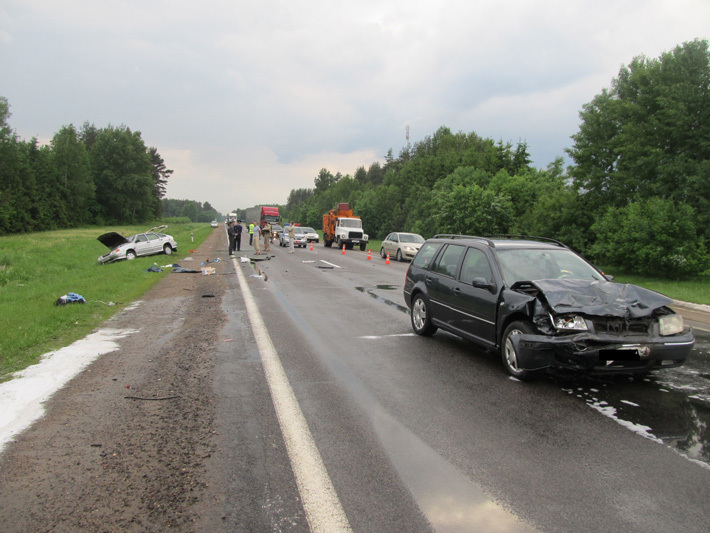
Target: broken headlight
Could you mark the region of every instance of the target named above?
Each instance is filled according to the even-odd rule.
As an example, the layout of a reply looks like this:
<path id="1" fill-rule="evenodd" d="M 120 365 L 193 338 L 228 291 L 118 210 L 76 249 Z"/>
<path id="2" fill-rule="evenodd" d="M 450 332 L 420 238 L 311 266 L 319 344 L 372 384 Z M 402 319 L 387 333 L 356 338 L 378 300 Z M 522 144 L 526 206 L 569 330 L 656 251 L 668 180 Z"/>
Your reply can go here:
<path id="1" fill-rule="evenodd" d="M 684 322 L 682 316 L 678 314 L 663 315 L 659 320 L 660 330 L 660 335 L 663 336 L 673 335 L 679 333 L 681 333 L 684 329 Z"/>
<path id="2" fill-rule="evenodd" d="M 586 322 L 583 317 L 578 315 L 568 316 L 554 316 L 550 316 L 553 325 L 557 330 L 568 331 L 587 331 L 588 327 Z"/>

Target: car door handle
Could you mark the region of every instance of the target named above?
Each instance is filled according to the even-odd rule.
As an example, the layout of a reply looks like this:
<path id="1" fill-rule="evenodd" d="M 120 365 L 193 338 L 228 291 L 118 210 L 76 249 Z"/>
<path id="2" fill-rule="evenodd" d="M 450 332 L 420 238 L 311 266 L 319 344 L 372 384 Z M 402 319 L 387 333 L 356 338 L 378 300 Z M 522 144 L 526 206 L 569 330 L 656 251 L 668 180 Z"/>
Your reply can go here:
<path id="1" fill-rule="evenodd" d="M 461 289 L 457 287 L 453 289 L 453 293 L 458 296 L 459 295 L 461 294 Z"/>
<path id="2" fill-rule="evenodd" d="M 432 277 L 426 277 L 425 279 L 425 283 L 428 285 L 432 284 L 434 282 L 434 278 Z"/>

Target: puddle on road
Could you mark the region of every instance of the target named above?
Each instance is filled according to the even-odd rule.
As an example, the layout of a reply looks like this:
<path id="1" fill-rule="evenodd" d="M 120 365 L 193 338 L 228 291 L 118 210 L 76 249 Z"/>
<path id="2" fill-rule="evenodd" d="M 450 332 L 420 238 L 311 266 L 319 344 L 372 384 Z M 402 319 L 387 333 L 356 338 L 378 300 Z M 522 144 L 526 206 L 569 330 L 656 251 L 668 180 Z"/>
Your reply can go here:
<path id="1" fill-rule="evenodd" d="M 690 459 L 697 461 L 710 469 L 710 380 L 698 372 L 681 367 L 676 369 L 661 371 L 649 377 L 640 378 L 618 376 L 611 379 L 580 378 L 578 381 L 560 382 L 562 390 L 583 400 L 591 407 L 637 434 L 668 446 Z"/>
<path id="2" fill-rule="evenodd" d="M 409 430 L 380 408 L 374 406 L 371 411 L 374 427 L 384 447 L 397 471 L 436 532 L 483 531 L 493 533 L 526 533 L 535 531 L 534 527 L 526 523 L 504 506 L 489 498 L 480 486 L 462 474 L 447 461 Z"/>
<path id="3" fill-rule="evenodd" d="M 369 295 L 375 299 L 406 314 L 409 314 L 409 310 L 407 307 L 392 301 L 379 295 L 374 292 L 376 290 L 396 290 L 401 287 L 390 285 L 377 285 L 373 287 L 355 287 L 355 289 L 361 292 L 365 293 Z"/>

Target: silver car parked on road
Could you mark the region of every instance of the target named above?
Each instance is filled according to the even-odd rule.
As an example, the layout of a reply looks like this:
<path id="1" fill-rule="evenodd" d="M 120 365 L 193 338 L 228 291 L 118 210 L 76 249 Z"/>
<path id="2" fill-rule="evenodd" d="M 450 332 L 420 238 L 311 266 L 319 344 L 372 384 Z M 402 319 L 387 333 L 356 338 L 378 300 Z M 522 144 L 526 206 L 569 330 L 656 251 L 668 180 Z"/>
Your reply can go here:
<path id="1" fill-rule="evenodd" d="M 388 235 L 382 242 L 380 253 L 382 258 L 385 258 L 389 252 L 391 258 L 399 261 L 412 260 L 425 240 L 421 235 L 413 233 L 393 232 Z"/>

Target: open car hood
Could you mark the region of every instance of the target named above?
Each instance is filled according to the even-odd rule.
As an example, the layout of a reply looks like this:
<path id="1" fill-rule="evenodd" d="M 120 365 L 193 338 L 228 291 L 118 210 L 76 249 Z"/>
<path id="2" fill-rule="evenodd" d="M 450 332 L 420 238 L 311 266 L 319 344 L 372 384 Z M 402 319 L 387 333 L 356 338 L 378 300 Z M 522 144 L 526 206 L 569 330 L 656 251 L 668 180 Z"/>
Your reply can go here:
<path id="1" fill-rule="evenodd" d="M 536 287 L 540 292 L 539 297 L 545 300 L 554 313 L 573 313 L 577 312 L 594 316 L 607 316 L 635 318 L 649 316 L 657 309 L 671 304 L 673 300 L 659 293 L 634 285 L 617 283 L 605 281 L 594 281 L 570 279 L 555 280 L 537 280 L 529 282 L 519 282 L 512 286 L 513 291 L 522 288 L 526 285 Z"/>
<path id="2" fill-rule="evenodd" d="M 115 232 L 109 232 L 97 237 L 100 242 L 112 250 L 121 245 L 131 242 L 123 236 Z"/>

